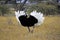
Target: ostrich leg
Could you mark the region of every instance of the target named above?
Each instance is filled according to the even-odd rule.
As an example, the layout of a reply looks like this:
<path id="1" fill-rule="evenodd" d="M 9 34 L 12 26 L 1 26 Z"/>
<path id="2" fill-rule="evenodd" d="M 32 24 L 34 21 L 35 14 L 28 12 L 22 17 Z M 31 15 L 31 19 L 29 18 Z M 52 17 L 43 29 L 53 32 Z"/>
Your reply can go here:
<path id="1" fill-rule="evenodd" d="M 30 28 L 28 27 L 29 32 L 30 32 Z"/>
<path id="2" fill-rule="evenodd" d="M 33 32 L 35 27 L 33 25 L 33 28 L 31 32 L 32 34 Z"/>
<path id="3" fill-rule="evenodd" d="M 31 31 L 29 27 L 28 28 L 29 32 L 33 33 L 35 27 L 33 25 L 33 29 Z"/>

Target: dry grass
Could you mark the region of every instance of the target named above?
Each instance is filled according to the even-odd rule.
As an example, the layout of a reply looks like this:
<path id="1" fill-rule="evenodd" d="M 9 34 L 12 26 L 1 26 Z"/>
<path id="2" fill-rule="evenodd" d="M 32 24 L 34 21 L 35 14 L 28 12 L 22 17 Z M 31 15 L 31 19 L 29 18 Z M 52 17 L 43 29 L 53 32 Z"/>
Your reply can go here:
<path id="1" fill-rule="evenodd" d="M 44 23 L 41 25 L 37 27 L 35 27 L 34 32 L 35 33 L 29 33 L 27 28 L 23 27 L 20 25 L 18 25 L 18 23 L 15 17 L 4 17 L 0 16 L 0 40 L 60 40 L 60 17 L 58 16 L 49 16 L 45 17 Z"/>

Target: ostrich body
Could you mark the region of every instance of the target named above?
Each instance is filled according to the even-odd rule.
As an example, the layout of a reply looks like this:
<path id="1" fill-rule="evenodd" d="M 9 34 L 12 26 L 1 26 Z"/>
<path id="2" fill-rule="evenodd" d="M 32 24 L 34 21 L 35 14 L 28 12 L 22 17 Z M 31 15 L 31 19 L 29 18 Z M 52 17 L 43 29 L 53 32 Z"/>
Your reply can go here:
<path id="1" fill-rule="evenodd" d="M 19 23 L 21 23 L 22 26 L 27 27 L 29 28 L 28 29 L 30 33 L 30 28 L 29 27 L 32 27 L 32 25 L 34 30 L 34 26 L 37 26 L 43 23 L 44 18 L 42 13 L 40 11 L 39 13 L 35 11 L 31 12 L 30 15 L 25 14 L 25 12 L 23 11 L 19 11 L 15 12 L 16 17 Z M 31 31 L 33 32 L 33 30 Z M 29 17 L 28 18 L 28 16 L 29 16 Z"/>

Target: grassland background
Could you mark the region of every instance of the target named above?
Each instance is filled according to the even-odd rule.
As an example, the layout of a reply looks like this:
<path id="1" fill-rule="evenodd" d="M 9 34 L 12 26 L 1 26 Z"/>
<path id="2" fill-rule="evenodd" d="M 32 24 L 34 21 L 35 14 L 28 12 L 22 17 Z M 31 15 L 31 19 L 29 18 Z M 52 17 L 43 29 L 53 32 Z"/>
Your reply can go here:
<path id="1" fill-rule="evenodd" d="M 0 16 L 0 40 L 60 40 L 60 16 L 46 16 L 43 24 L 37 27 L 35 27 L 34 32 L 35 33 L 29 33 L 27 28 L 20 25 L 18 23 L 15 17 L 6 17 Z"/>

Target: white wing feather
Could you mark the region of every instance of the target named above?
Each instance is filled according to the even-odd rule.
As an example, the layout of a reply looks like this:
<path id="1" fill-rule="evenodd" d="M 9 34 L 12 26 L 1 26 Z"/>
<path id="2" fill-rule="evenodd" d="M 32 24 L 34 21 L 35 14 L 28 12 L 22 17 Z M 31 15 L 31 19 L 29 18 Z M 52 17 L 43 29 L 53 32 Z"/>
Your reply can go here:
<path id="1" fill-rule="evenodd" d="M 25 12 L 23 11 L 18 11 L 20 10 L 16 11 L 15 10 L 15 14 L 16 18 L 20 24 L 19 18 L 18 20 L 19 16 L 25 15 Z"/>
<path id="2" fill-rule="evenodd" d="M 36 25 L 41 25 L 42 24 L 44 20 L 43 13 L 34 11 L 33 12 L 32 11 L 30 15 L 34 16 L 38 21 L 39 22 L 34 25 L 38 26 Z"/>

